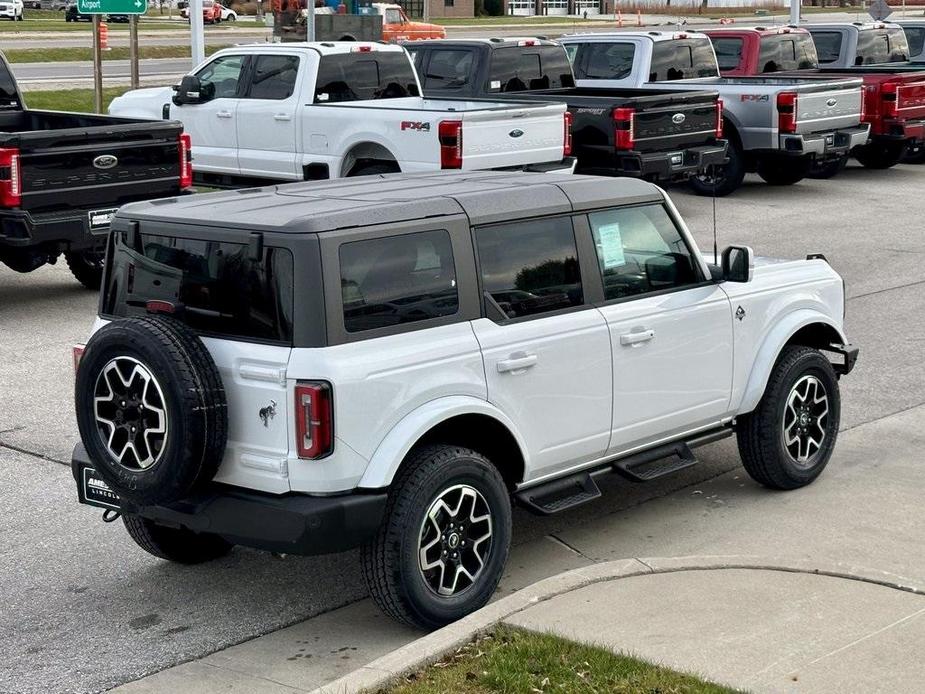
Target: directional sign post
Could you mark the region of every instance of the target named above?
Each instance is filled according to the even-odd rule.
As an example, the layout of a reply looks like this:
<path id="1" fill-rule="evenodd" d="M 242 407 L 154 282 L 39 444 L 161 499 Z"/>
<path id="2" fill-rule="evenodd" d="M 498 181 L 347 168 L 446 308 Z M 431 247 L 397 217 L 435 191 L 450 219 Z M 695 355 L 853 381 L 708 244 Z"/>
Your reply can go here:
<path id="1" fill-rule="evenodd" d="M 78 11 L 82 14 L 93 15 L 93 47 L 95 108 L 97 112 L 102 112 L 102 56 L 100 42 L 100 34 L 101 16 L 110 14 L 135 15 L 144 14 L 147 8 L 146 0 L 78 0 Z M 132 60 L 132 88 L 138 88 L 138 52 L 137 17 L 132 16 L 132 22 L 130 55 Z"/>
<path id="2" fill-rule="evenodd" d="M 886 19 L 892 12 L 886 0 L 873 0 L 868 9 L 868 13 L 873 19 L 878 21 Z"/>

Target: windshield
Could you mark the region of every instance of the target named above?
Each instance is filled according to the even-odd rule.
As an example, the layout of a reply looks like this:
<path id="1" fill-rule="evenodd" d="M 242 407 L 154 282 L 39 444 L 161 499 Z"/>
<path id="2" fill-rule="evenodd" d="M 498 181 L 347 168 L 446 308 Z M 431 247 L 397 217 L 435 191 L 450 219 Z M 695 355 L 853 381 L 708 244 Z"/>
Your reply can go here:
<path id="1" fill-rule="evenodd" d="M 265 247 L 259 260 L 254 258 L 247 244 L 140 234 L 137 248 L 129 248 L 124 233 L 114 233 L 110 251 L 107 276 L 101 307 L 102 315 L 120 317 L 145 315 L 147 302 L 151 300 L 167 301 L 177 307 L 173 317 L 202 333 L 219 336 L 292 344 L 293 278 L 293 260 L 289 249 Z"/>

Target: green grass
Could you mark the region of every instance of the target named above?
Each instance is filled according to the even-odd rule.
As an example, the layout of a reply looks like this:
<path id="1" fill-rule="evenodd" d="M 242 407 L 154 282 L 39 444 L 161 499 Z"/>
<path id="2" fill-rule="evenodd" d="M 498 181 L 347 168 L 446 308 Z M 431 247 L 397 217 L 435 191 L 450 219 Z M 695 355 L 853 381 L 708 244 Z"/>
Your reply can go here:
<path id="1" fill-rule="evenodd" d="M 43 91 L 39 90 L 25 92 L 24 97 L 29 108 L 41 110 L 52 110 L 86 112 L 93 112 L 94 94 L 93 89 L 74 89 L 70 90 Z M 103 96 L 104 114 L 113 99 L 130 90 L 128 86 L 104 88 Z"/>
<path id="2" fill-rule="evenodd" d="M 92 60 L 93 54 L 92 48 L 40 48 L 18 49 L 5 49 L 4 54 L 10 63 L 53 62 L 86 61 Z M 191 56 L 190 48 L 186 46 L 142 46 L 140 50 L 141 59 L 162 58 L 183 58 Z M 130 57 L 129 47 L 112 47 L 111 50 L 102 53 L 103 60 L 115 60 L 126 59 Z M 206 46 L 205 51 L 207 56 L 232 44 Z"/>
<path id="3" fill-rule="evenodd" d="M 617 655 L 603 649 L 583 645 L 550 635 L 538 634 L 508 627 L 498 627 L 491 633 L 478 639 L 425 671 L 410 676 L 397 685 L 379 693 L 400 694 L 487 694 L 491 692 L 578 694 L 591 692 L 631 694 L 732 694 L 734 690 L 629 657 Z"/>

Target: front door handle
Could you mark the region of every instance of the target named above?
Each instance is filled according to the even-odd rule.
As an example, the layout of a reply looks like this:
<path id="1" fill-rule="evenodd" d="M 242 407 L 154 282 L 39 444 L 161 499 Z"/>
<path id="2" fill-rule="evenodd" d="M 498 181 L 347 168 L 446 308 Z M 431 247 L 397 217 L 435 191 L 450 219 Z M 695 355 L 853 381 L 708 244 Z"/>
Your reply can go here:
<path id="1" fill-rule="evenodd" d="M 282 113 L 278 113 L 273 116 L 274 120 L 278 121 L 282 121 L 284 122 L 292 120 L 292 116 L 288 114 Z"/>
<path id="2" fill-rule="evenodd" d="M 230 119 L 232 117 L 232 113 L 229 111 L 219 111 L 215 113 L 218 118 Z"/>
<path id="3" fill-rule="evenodd" d="M 649 330 L 634 331 L 620 336 L 620 344 L 624 346 L 631 346 L 647 342 L 655 338 L 655 334 L 654 330 L 648 329 Z"/>
<path id="4" fill-rule="evenodd" d="M 503 360 L 497 362 L 497 369 L 499 373 L 509 373 L 516 374 L 524 372 L 538 363 L 538 356 L 535 354 L 531 354 L 524 352 L 516 352 L 507 359 Z"/>

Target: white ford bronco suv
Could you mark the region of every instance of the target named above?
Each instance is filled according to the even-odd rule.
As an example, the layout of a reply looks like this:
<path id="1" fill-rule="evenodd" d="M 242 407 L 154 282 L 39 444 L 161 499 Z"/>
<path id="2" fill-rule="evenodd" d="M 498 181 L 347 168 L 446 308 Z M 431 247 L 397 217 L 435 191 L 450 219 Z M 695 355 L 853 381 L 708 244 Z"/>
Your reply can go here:
<path id="1" fill-rule="evenodd" d="M 217 558 L 236 544 L 286 553 L 311 555 L 360 547 L 369 590 L 382 610 L 407 623 L 435 629 L 487 603 L 502 574 L 511 542 L 511 500 L 541 514 L 558 512 L 600 496 L 595 476 L 614 471 L 641 483 L 697 463 L 691 449 L 736 432 L 744 466 L 755 480 L 776 490 L 802 487 L 817 478 L 832 454 L 840 422 L 839 376 L 852 370 L 857 354 L 843 333 L 844 283 L 820 255 L 794 261 L 755 260 L 747 247 L 728 247 L 718 267 L 705 262 L 669 197 L 649 182 L 556 174 L 461 172 L 453 174 L 400 174 L 225 192 L 126 205 L 113 221 L 98 319 L 91 339 L 76 351 L 76 409 L 81 438 L 71 462 L 81 502 L 105 508 L 108 521 L 120 514 L 130 535 L 147 553 L 188 564 Z"/>

